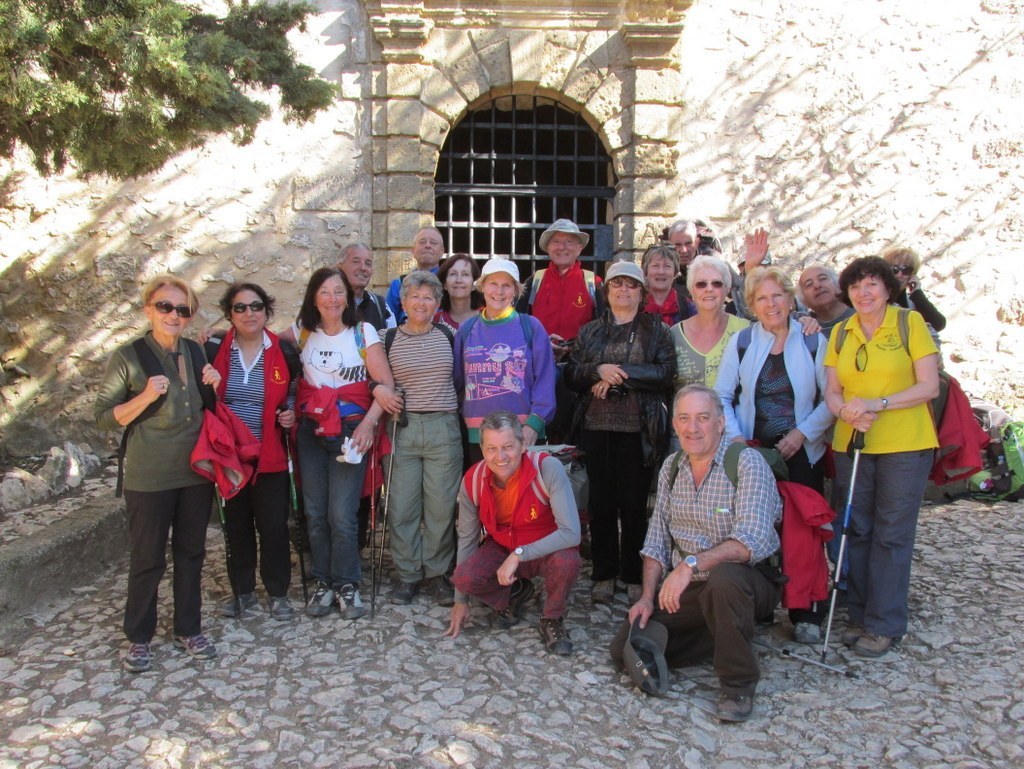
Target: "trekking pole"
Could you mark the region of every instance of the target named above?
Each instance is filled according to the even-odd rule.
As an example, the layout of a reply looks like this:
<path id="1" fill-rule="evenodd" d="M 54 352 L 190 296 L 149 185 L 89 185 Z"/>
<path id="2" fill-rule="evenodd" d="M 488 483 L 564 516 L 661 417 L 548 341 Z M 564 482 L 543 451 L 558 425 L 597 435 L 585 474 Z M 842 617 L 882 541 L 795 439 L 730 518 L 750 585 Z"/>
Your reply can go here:
<path id="1" fill-rule="evenodd" d="M 399 414 L 391 416 L 391 454 L 384 492 L 381 547 L 378 556 L 377 569 L 382 574 L 383 554 L 388 531 L 388 515 L 390 507 L 390 499 L 391 485 L 395 462 L 396 448 L 396 436 L 398 426 L 408 426 L 408 417 L 403 403 L 403 407 Z M 404 389 L 396 385 L 395 392 L 404 398 Z"/>
<path id="2" fill-rule="evenodd" d="M 827 623 L 820 656 L 821 663 L 825 661 L 827 655 L 828 645 L 837 599 L 838 587 L 842 574 L 842 569 L 847 543 L 847 534 L 852 507 L 853 497 L 861 452 L 865 444 L 865 433 L 855 430 L 849 447 L 853 449 L 853 460 L 841 530 L 840 544 L 833 575 L 833 584 Z"/>
<path id="3" fill-rule="evenodd" d="M 308 604 L 309 597 L 308 595 L 307 580 L 304 551 L 306 537 L 302 537 L 305 530 L 305 520 L 299 506 L 292 451 L 288 430 L 284 430 L 284 437 L 287 459 L 287 463 L 289 478 L 289 502 L 295 522 L 295 532 L 294 543 L 300 567 L 300 579 L 303 596 L 304 604 Z"/>
<path id="4" fill-rule="evenodd" d="M 240 615 L 242 609 L 239 598 L 233 566 L 233 561 L 231 553 L 230 539 L 226 525 L 226 516 L 224 506 L 224 501 L 219 489 L 215 485 L 214 490 L 214 497 L 221 525 L 225 551 L 225 558 L 227 574 L 232 593 L 232 599 L 235 603 Z"/>
<path id="5" fill-rule="evenodd" d="M 840 674 L 847 678 L 856 679 L 860 677 L 857 673 L 843 668 L 825 663 L 813 658 L 795 652 L 788 648 L 780 648 L 764 642 L 755 640 L 753 645 L 778 653 L 784 657 L 790 658 Z"/>
<path id="6" fill-rule="evenodd" d="M 378 576 L 375 566 L 376 560 L 376 515 L 377 509 L 376 500 L 377 492 L 375 484 L 375 471 L 376 463 L 375 459 L 376 431 L 375 427 L 373 441 L 369 450 L 368 458 L 369 466 L 368 470 L 370 477 L 370 515 L 369 519 L 370 553 L 370 580 L 371 584 L 370 615 L 372 620 L 375 616 L 375 610 Z"/>

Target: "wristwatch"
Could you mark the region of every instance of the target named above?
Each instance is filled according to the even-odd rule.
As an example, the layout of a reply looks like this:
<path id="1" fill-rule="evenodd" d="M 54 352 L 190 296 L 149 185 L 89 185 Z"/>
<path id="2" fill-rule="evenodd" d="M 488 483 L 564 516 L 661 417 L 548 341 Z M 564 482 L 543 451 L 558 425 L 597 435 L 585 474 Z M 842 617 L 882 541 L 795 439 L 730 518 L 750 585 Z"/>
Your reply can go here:
<path id="1" fill-rule="evenodd" d="M 687 555 L 684 560 L 683 563 L 691 569 L 691 571 L 696 572 L 697 570 L 697 557 L 694 555 Z"/>
<path id="2" fill-rule="evenodd" d="M 524 548 L 521 546 L 514 549 L 513 553 L 521 560 L 524 558 Z"/>
<path id="3" fill-rule="evenodd" d="M 882 411 L 886 410 L 888 406 L 889 402 L 887 398 L 882 397 L 881 399 L 880 397 L 881 409 Z"/>

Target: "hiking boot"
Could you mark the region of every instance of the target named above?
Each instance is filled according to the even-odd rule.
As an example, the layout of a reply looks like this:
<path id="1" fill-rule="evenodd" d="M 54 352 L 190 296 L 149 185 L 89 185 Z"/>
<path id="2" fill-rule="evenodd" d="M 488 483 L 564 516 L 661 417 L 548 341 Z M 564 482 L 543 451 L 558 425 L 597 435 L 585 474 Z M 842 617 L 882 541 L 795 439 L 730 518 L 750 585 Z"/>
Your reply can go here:
<path id="1" fill-rule="evenodd" d="M 429 593 L 436 601 L 439 606 L 446 607 L 453 606 L 455 601 L 455 593 L 454 588 L 449 580 L 443 574 L 429 580 L 428 589 Z"/>
<path id="2" fill-rule="evenodd" d="M 402 605 L 410 605 L 415 597 L 420 591 L 420 582 L 401 582 L 390 592 L 390 598 L 392 603 Z"/>
<path id="3" fill-rule="evenodd" d="M 813 645 L 820 643 L 822 639 L 821 627 L 811 622 L 797 622 L 794 626 L 793 640 L 798 644 Z"/>
<path id="4" fill-rule="evenodd" d="M 343 617 L 347 620 L 355 620 L 365 615 L 367 610 L 363 603 L 358 589 L 356 585 L 352 583 L 347 583 L 341 587 L 338 593 L 339 605 Z"/>
<path id="5" fill-rule="evenodd" d="M 240 594 L 222 603 L 220 609 L 221 616 L 227 618 L 239 618 L 244 616 L 251 610 L 258 608 L 260 602 L 254 592 Z"/>
<path id="6" fill-rule="evenodd" d="M 719 720 L 727 722 L 745 722 L 752 713 L 753 701 L 752 695 L 734 694 L 723 692 L 719 696 L 716 709 L 716 715 Z"/>
<path id="7" fill-rule="evenodd" d="M 291 621 L 294 617 L 295 612 L 287 595 L 284 596 L 270 597 L 269 602 L 269 612 L 271 617 L 280 622 Z"/>
<path id="8" fill-rule="evenodd" d="M 335 601 L 335 592 L 325 581 L 318 580 L 305 610 L 307 615 L 313 617 L 322 617 L 329 614 Z"/>
<path id="9" fill-rule="evenodd" d="M 643 594 L 643 586 L 640 584 L 627 584 L 627 593 L 628 601 L 631 606 L 639 601 Z"/>
<path id="10" fill-rule="evenodd" d="M 613 603 L 615 590 L 615 579 L 609 579 L 607 580 L 598 580 L 593 582 L 591 593 L 591 603 L 598 604 L 609 605 Z"/>
<path id="11" fill-rule="evenodd" d="M 865 632 L 863 626 L 850 623 L 852 624 L 848 624 L 841 637 L 841 642 L 844 646 L 853 647 Z"/>
<path id="12" fill-rule="evenodd" d="M 566 657 L 571 654 L 573 650 L 572 642 L 568 639 L 564 626 L 564 621 L 563 617 L 553 618 L 546 618 L 542 617 L 539 626 L 540 637 L 548 652 Z"/>
<path id="13" fill-rule="evenodd" d="M 859 656 L 871 658 L 875 658 L 883 656 L 893 647 L 895 639 L 888 637 L 880 636 L 870 633 L 864 633 L 857 640 L 853 646 L 853 651 Z"/>
<path id="14" fill-rule="evenodd" d="M 149 643 L 131 643 L 126 654 L 122 660 L 122 664 L 125 670 L 134 673 L 141 673 L 149 670 L 151 666 L 152 656 Z"/>
<path id="15" fill-rule="evenodd" d="M 176 636 L 173 643 L 194 659 L 201 660 L 210 660 L 217 656 L 216 648 L 202 633 L 190 637 L 180 636 Z"/>
<path id="16" fill-rule="evenodd" d="M 519 577 L 512 586 L 509 604 L 506 609 L 497 613 L 497 624 L 503 629 L 508 629 L 518 624 L 523 605 L 534 595 L 535 589 L 532 581 Z"/>

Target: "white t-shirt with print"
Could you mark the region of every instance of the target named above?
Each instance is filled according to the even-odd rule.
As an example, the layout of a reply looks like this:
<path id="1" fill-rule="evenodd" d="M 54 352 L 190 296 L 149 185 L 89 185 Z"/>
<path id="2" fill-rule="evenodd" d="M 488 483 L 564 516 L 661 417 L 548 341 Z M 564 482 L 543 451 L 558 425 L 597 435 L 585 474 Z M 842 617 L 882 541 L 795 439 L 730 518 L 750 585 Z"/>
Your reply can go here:
<path id="1" fill-rule="evenodd" d="M 349 326 L 336 335 L 327 335 L 319 327 L 306 337 L 300 355 L 305 379 L 311 386 L 336 388 L 366 380 L 368 376 L 365 362 L 357 347 L 354 329 Z M 381 342 L 375 327 L 367 323 L 360 323 L 366 348 Z M 293 330 L 296 339 L 301 339 L 299 325 L 294 323 Z"/>

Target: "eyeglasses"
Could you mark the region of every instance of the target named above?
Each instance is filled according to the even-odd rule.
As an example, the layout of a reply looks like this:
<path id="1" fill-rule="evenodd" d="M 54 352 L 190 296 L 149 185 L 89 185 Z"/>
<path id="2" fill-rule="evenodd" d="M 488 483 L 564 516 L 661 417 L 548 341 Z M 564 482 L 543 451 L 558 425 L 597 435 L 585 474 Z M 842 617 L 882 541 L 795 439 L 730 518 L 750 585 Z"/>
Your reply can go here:
<path id="1" fill-rule="evenodd" d="M 193 313 L 192 309 L 186 305 L 174 305 L 167 301 L 160 300 L 151 304 L 160 314 L 167 315 L 173 311 L 177 312 L 178 317 L 187 319 L 192 317 Z"/>
<path id="2" fill-rule="evenodd" d="M 234 303 L 231 308 L 234 313 L 239 314 L 243 314 L 247 309 L 251 309 L 255 313 L 262 312 L 265 308 L 265 303 L 261 301 L 257 300 L 247 304 L 242 302 Z"/>
<path id="3" fill-rule="evenodd" d="M 610 287 L 620 287 L 624 286 L 630 289 L 637 289 L 641 288 L 641 284 L 630 278 L 622 277 L 614 277 L 607 282 Z"/>
<path id="4" fill-rule="evenodd" d="M 714 280 L 710 281 L 698 280 L 700 281 L 695 281 L 694 286 L 697 289 L 706 289 L 709 285 L 714 288 L 719 289 L 724 288 L 724 282 L 721 280 Z"/>
<path id="5" fill-rule="evenodd" d="M 912 266 L 906 265 L 893 265 L 892 268 L 894 273 L 896 274 L 913 275 L 913 270 Z"/>
<path id="6" fill-rule="evenodd" d="M 865 371 L 868 363 L 868 353 L 866 343 L 860 345 L 856 352 L 855 363 L 856 370 L 861 373 Z"/>

